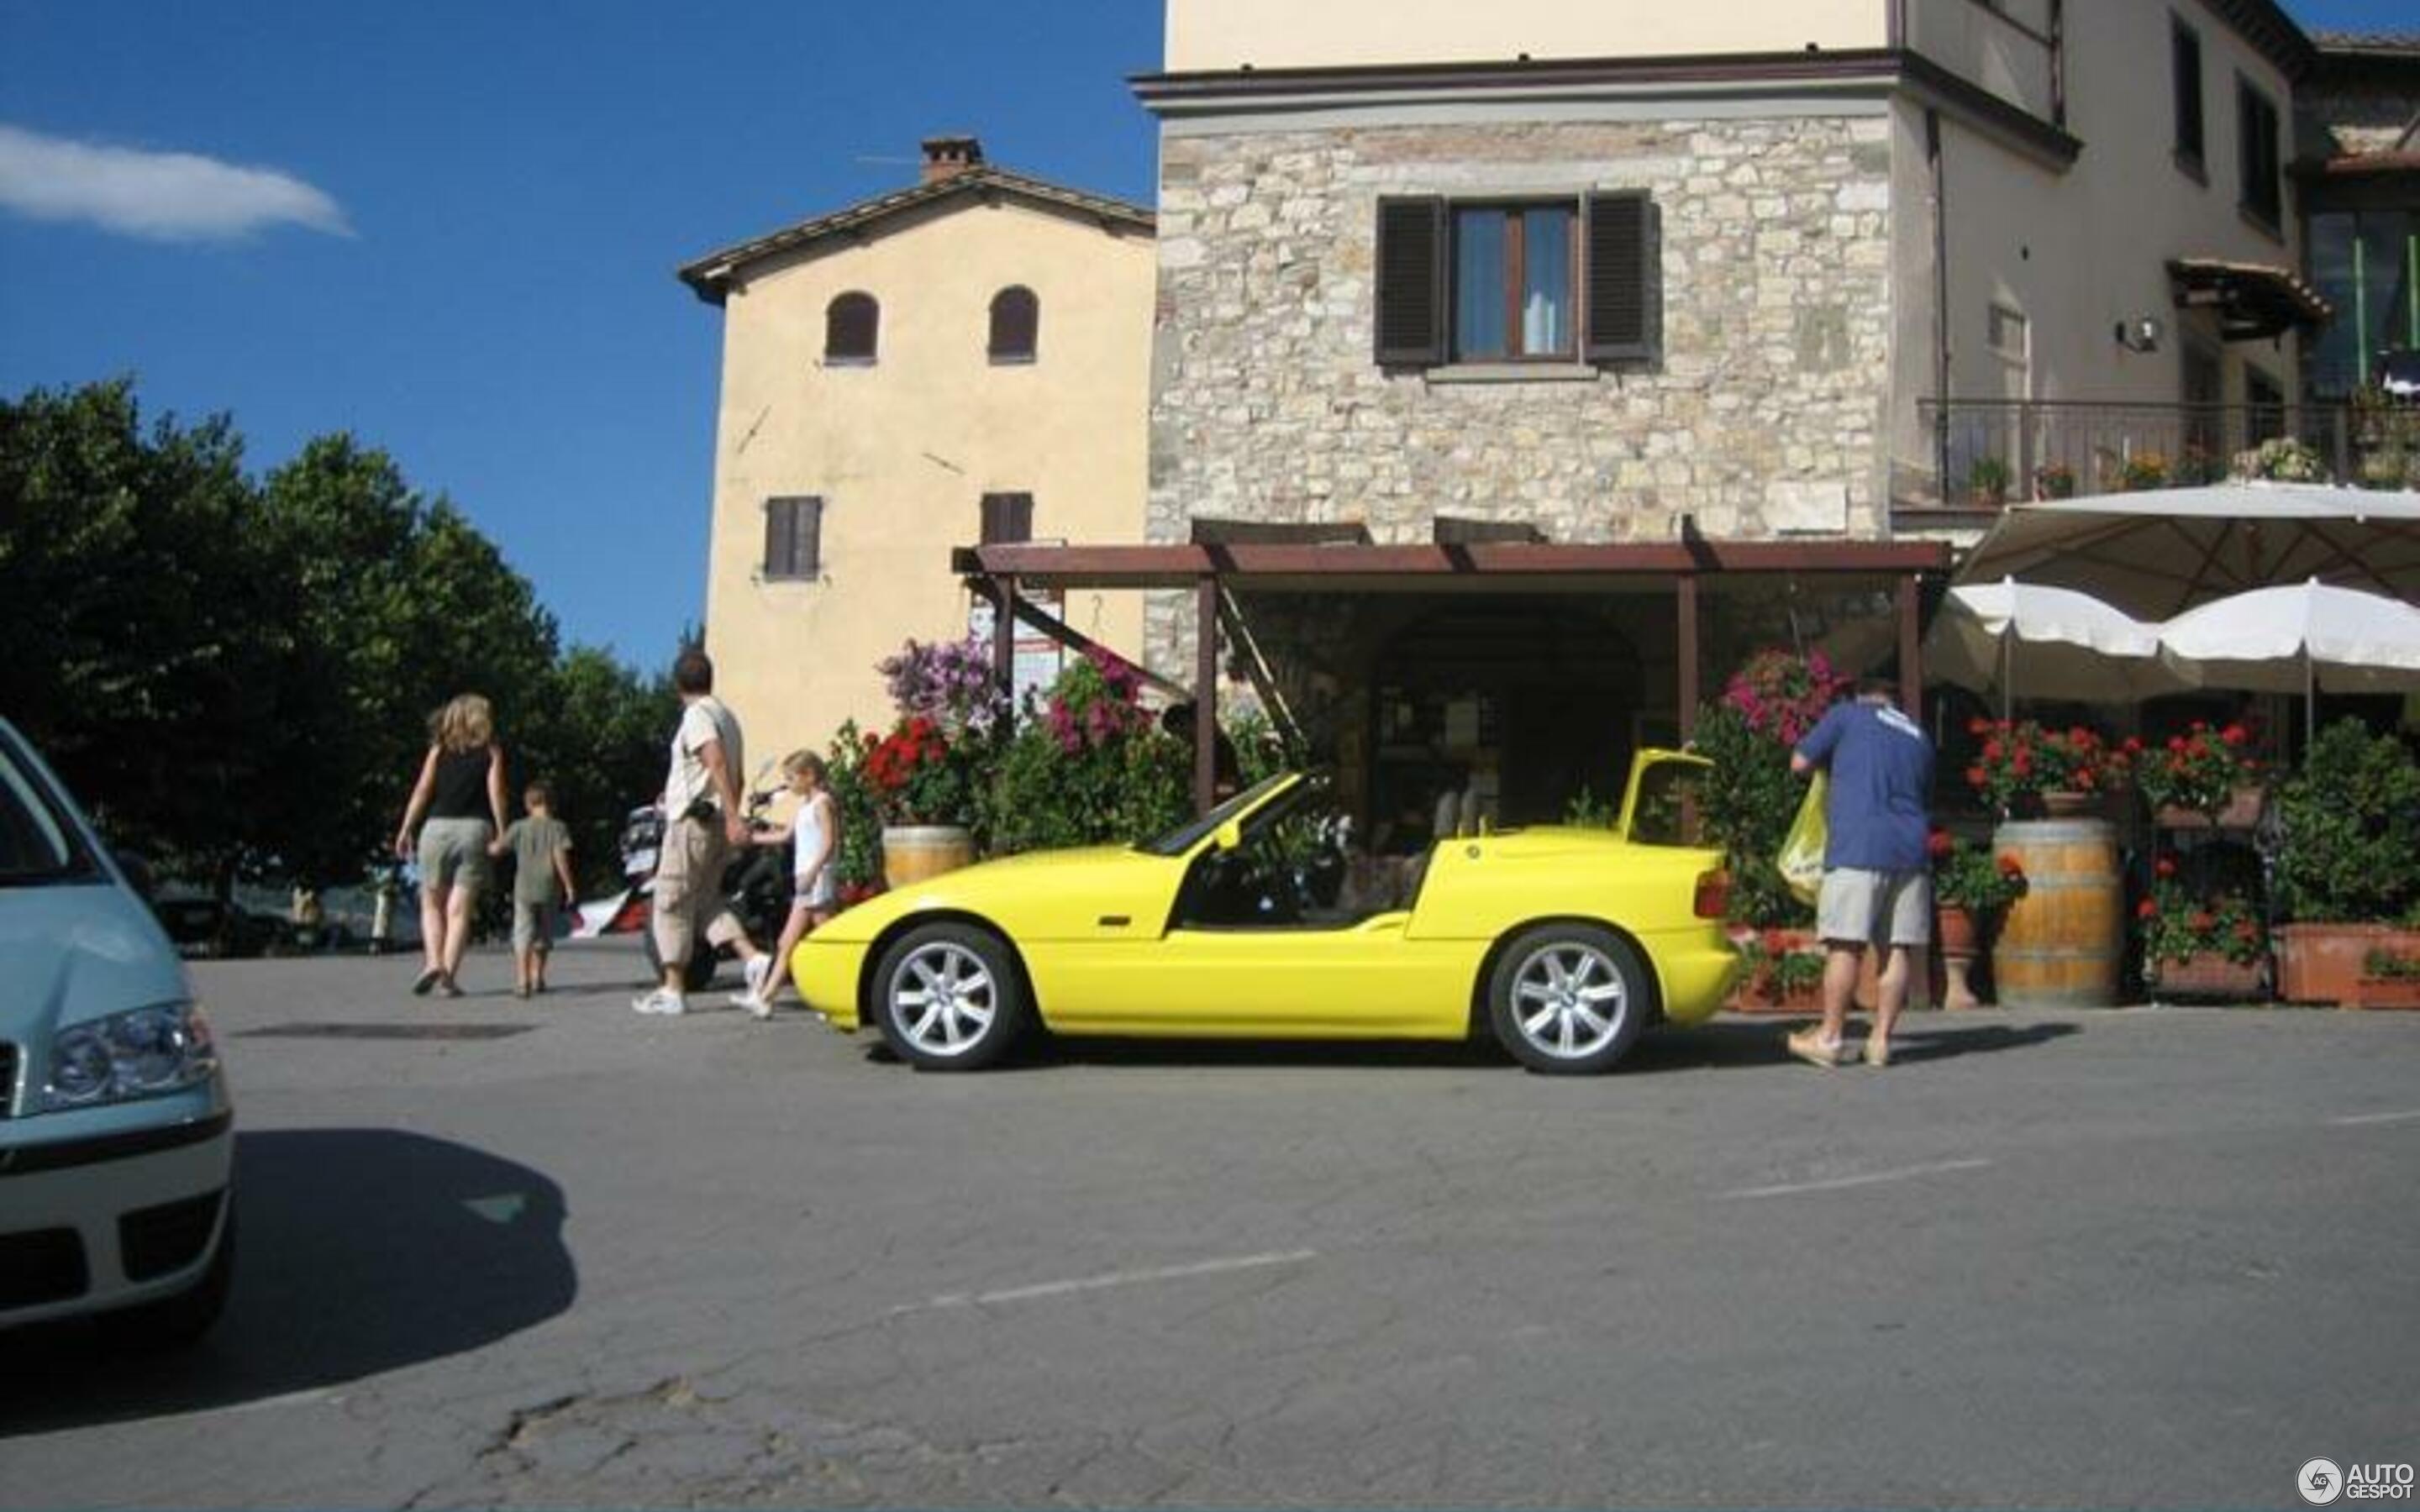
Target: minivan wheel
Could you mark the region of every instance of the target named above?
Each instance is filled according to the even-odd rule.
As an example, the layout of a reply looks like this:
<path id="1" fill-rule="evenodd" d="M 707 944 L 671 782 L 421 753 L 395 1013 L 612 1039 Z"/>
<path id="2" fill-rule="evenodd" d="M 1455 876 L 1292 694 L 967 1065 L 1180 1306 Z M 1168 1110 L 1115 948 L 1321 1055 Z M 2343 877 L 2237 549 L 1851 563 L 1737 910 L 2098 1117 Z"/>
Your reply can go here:
<path id="1" fill-rule="evenodd" d="M 1645 1027 L 1652 1003 L 1652 978 L 1633 947 L 1607 929 L 1574 922 L 1537 926 L 1517 935 L 1501 954 L 1490 980 L 1489 995 L 1493 1031 L 1508 1052 L 1532 1072 L 1552 1074 L 1584 1074 L 1608 1071 L 1628 1052 Z"/>

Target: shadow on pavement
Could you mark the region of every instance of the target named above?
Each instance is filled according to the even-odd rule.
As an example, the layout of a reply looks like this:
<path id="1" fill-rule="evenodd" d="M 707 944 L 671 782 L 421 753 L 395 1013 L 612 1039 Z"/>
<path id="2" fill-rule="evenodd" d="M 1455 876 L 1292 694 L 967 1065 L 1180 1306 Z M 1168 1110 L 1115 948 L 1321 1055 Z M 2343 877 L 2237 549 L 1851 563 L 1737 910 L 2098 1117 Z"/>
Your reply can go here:
<path id="1" fill-rule="evenodd" d="M 1816 1021 L 1812 1017 L 1777 1015 L 1766 1020 L 1721 1019 L 1688 1029 L 1661 1031 L 1645 1037 L 1624 1063 L 1624 1072 L 1700 1069 L 1757 1069 L 1792 1061 L 1783 1042 L 1787 1033 Z M 2035 1048 L 2082 1031 L 2076 1025 L 2062 1023 L 2036 1023 L 2021 1026 L 2001 1023 L 1972 1023 L 1964 1015 L 1911 1013 L 1900 1021 L 1891 1047 L 1893 1066 L 1916 1065 L 1970 1055 Z M 1865 1015 L 1854 1015 L 1847 1035 L 1852 1057 L 1861 1045 Z"/>
<path id="2" fill-rule="evenodd" d="M 225 1407 L 341 1383 L 487 1345 L 566 1311 L 578 1292 L 576 1267 L 563 1242 L 565 1197 L 554 1182 L 526 1166 L 458 1144 L 393 1130 L 280 1130 L 239 1134 L 237 1196 L 240 1239 L 233 1294 L 217 1328 L 190 1351 L 154 1356 L 116 1353 L 91 1325 L 74 1322 L 0 1337 L 0 1437 L 127 1419 Z"/>

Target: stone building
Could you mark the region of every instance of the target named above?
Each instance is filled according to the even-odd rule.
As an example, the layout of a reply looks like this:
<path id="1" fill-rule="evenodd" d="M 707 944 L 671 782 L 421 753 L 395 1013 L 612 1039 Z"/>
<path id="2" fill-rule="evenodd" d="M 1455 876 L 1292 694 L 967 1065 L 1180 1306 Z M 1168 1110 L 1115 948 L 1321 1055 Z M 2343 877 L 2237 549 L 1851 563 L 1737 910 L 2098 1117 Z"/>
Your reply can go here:
<path id="1" fill-rule="evenodd" d="M 1342 772 L 1348 798 L 1374 820 L 1465 781 L 1507 821 L 1550 817 L 1583 786 L 1604 795 L 1634 748 L 1686 733 L 1697 699 L 1760 644 L 1829 648 L 1850 669 L 1897 669 L 1912 686 L 1921 592 L 1993 508 L 2062 468 L 2071 479 L 2240 443 L 2185 403 L 2245 406 L 2295 391 L 2302 333 L 2327 312 L 2300 278 L 2300 226 L 2286 203 L 2284 111 L 2311 45 L 2270 0 L 1763 0 L 1690 8 L 1637 0 L 1169 0 L 1165 69 L 1134 82 L 1161 131 L 1157 301 L 1153 340 L 1148 554 L 977 553 L 974 563 L 1032 583 L 1189 587 L 1153 597 L 1144 641 L 1158 670 L 1207 679 L 1198 625 L 1222 621 L 1224 661 Z M 2165 439 L 2101 434 L 2074 417 L 2115 404 L 2166 407 Z"/>

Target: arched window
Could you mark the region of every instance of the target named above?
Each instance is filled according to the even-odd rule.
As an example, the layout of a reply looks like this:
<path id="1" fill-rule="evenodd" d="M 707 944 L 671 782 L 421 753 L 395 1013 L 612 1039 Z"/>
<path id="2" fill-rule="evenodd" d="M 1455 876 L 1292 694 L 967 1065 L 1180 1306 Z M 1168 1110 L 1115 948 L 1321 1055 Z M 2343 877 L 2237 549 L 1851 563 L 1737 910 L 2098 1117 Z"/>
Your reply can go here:
<path id="1" fill-rule="evenodd" d="M 991 301 L 988 358 L 994 363 L 1020 363 L 1035 362 L 1038 324 L 1038 300 L 1031 289 L 1020 285 L 1001 289 Z"/>
<path id="2" fill-rule="evenodd" d="M 876 362 L 880 306 L 872 296 L 861 292 L 849 292 L 833 299 L 827 311 L 826 363 L 868 364 Z"/>

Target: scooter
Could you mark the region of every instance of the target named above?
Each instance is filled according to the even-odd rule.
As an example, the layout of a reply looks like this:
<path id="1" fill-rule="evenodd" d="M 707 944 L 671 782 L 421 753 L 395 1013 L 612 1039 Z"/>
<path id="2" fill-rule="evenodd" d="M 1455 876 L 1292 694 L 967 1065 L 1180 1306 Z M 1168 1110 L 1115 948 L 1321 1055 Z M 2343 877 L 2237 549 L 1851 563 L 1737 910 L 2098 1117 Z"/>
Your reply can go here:
<path id="1" fill-rule="evenodd" d="M 725 906 L 736 916 L 751 939 L 769 947 L 785 921 L 791 896 L 791 871 L 784 848 L 752 844 L 738 849 L 726 863 L 719 889 Z M 663 815 L 654 806 L 631 810 L 619 841 L 625 872 L 635 898 L 650 898 L 664 840 Z M 702 991 L 712 981 L 720 961 L 732 952 L 706 945 L 701 937 L 685 966 L 684 990 Z M 750 833 L 760 836 L 774 827 L 764 814 L 777 795 L 768 788 L 750 792 L 744 809 Z M 644 953 L 650 972 L 660 980 L 663 962 L 651 927 L 642 929 Z"/>

